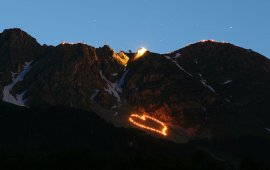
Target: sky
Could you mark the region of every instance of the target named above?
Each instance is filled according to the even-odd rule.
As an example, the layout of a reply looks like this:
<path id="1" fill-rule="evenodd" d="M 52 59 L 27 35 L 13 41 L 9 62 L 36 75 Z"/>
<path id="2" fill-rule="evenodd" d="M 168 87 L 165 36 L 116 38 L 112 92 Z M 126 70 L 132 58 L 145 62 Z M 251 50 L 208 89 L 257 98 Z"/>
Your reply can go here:
<path id="1" fill-rule="evenodd" d="M 63 41 L 76 43 L 77 42 L 84 42 L 92 46 L 97 47 L 107 44 L 117 51 L 122 50 L 126 51 L 130 50 L 134 51 L 143 46 L 153 52 L 162 53 L 170 52 L 204 39 L 214 39 L 218 41 L 226 41 L 242 47 L 256 51 L 270 58 L 270 0 L 159 0 L 48 0 L 44 1 L 30 0 L 0 0 L 0 33 L 5 29 L 17 27 L 22 29 L 35 38 L 40 44 L 57 45 Z"/>

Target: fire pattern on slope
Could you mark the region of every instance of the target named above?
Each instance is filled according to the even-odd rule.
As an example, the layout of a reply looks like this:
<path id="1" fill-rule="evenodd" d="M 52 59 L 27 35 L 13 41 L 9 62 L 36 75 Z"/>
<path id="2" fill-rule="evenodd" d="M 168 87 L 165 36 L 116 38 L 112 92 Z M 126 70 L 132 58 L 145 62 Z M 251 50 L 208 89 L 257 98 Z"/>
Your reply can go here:
<path id="1" fill-rule="evenodd" d="M 129 117 L 129 121 L 135 125 L 144 129 L 149 130 L 153 132 L 158 133 L 162 135 L 167 136 L 167 129 L 168 129 L 166 125 L 162 122 L 152 117 L 147 115 L 143 115 L 141 116 L 137 114 L 131 114 Z M 151 125 L 147 125 L 143 124 L 144 123 L 146 123 L 146 120 L 148 119 L 162 126 L 162 129 L 161 130 L 150 126 Z M 137 119 L 142 121 L 143 123 L 139 123 L 138 121 L 134 120 L 134 118 L 138 118 Z"/>

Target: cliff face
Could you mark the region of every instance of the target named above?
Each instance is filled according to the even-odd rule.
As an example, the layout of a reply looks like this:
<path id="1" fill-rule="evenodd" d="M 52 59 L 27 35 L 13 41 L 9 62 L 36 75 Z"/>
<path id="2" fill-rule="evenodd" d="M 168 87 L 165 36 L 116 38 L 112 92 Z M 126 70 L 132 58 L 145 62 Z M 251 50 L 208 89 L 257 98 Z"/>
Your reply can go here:
<path id="1" fill-rule="evenodd" d="M 232 133 L 241 134 L 259 129 L 263 130 L 266 126 L 270 126 L 270 119 L 269 114 L 270 108 L 267 102 L 270 98 L 270 61 L 258 53 L 226 43 L 220 43 L 209 41 L 196 43 L 168 54 L 158 54 L 147 51 L 143 56 L 135 60 L 133 54 L 117 53 L 107 45 L 99 48 L 95 48 L 82 43 L 74 44 L 63 43 L 55 47 L 38 44 L 36 40 L 24 32 L 18 29 L 10 29 L 0 34 L 0 88 L 2 92 L 0 96 L 4 101 L 19 105 L 35 106 L 46 105 L 61 105 L 88 110 L 92 109 L 93 104 L 97 105 L 106 110 L 114 108 L 121 108 L 122 104 L 126 103 L 131 107 L 151 115 L 169 124 L 183 127 L 190 137 L 208 137 L 222 135 L 231 135 L 232 129 L 236 129 Z"/>

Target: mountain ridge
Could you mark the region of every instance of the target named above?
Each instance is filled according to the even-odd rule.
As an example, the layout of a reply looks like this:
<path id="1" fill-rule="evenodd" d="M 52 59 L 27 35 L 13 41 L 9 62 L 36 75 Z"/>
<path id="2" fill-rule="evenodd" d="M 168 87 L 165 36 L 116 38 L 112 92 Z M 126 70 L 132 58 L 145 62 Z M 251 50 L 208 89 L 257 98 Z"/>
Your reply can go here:
<path id="1" fill-rule="evenodd" d="M 111 122 L 111 114 L 119 118 L 120 126 L 129 126 L 129 122 L 125 121 L 131 110 L 135 110 L 139 113 L 151 115 L 167 123 L 172 127 L 184 128 L 184 134 L 189 138 L 204 137 L 208 138 L 221 135 L 230 135 L 230 130 L 227 126 L 236 126 L 239 132 L 235 132 L 237 135 L 250 132 L 254 129 L 239 124 L 256 120 L 256 129 L 270 127 L 270 118 L 267 114 L 270 108 L 265 104 L 270 97 L 268 93 L 270 81 L 268 77 L 270 73 L 270 61 L 265 57 L 251 50 L 238 47 L 228 43 L 215 42 L 211 40 L 198 42 L 166 54 L 160 54 L 147 51 L 138 59 L 134 58 L 137 53 L 126 53 L 122 51 L 117 53 L 107 45 L 97 48 L 82 43 L 72 44 L 64 42 L 56 46 L 41 45 L 33 38 L 25 32 L 19 29 L 4 30 L 0 35 L 0 59 L 4 64 L 0 69 L 2 73 L 0 81 L 0 88 L 3 92 L 0 96 L 3 100 L 3 94 L 7 94 L 12 97 L 18 102 L 28 106 L 43 105 L 60 105 L 88 110 L 102 107 L 109 114 L 103 117 Z M 32 61 L 28 72 L 20 79 L 15 82 L 16 78 L 22 74 L 25 63 Z M 255 112 L 257 107 L 264 108 L 260 113 Z"/>
<path id="2" fill-rule="evenodd" d="M 105 162 L 119 169 L 119 164 L 125 160 L 127 168 L 153 167 L 168 169 L 188 168 L 192 169 L 202 167 L 206 169 L 236 169 L 248 167 L 252 169 L 269 167 L 268 159 L 270 136 L 270 107 L 267 103 L 270 99 L 270 60 L 256 52 L 227 43 L 217 42 L 210 40 L 198 42 L 166 54 L 160 54 L 148 51 L 134 53 L 121 51 L 117 53 L 107 45 L 96 48 L 83 43 L 71 44 L 64 42 L 56 46 L 41 45 L 33 38 L 25 32 L 19 29 L 13 29 L 0 32 L 0 98 L 4 101 L 0 101 L 0 143 L 1 157 L 9 158 L 2 161 L 4 166 L 10 163 L 15 166 L 22 158 L 31 164 L 37 165 L 41 162 L 48 167 L 56 159 L 74 160 L 78 167 L 87 166 L 89 157 L 97 169 L 107 169 Z M 151 116 L 157 120 L 163 122 L 167 129 L 165 137 L 148 129 L 160 126 L 144 119 L 141 115 Z M 129 121 L 131 113 L 137 115 L 137 125 Z M 86 159 L 87 161 L 80 160 L 76 162 L 77 158 Z"/>

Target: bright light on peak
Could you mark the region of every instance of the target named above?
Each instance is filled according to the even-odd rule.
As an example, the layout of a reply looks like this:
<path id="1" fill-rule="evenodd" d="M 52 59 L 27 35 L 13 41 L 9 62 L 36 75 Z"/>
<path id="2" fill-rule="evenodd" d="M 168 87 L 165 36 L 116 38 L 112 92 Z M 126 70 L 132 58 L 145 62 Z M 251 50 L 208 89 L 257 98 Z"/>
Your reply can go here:
<path id="1" fill-rule="evenodd" d="M 139 48 L 135 56 L 134 60 L 136 60 L 144 55 L 145 52 L 148 51 L 146 48 L 142 47 L 140 48 Z"/>
<path id="2" fill-rule="evenodd" d="M 218 42 L 216 40 L 212 39 L 208 40 L 200 40 L 200 42 Z"/>
<path id="3" fill-rule="evenodd" d="M 147 49 L 143 47 L 142 46 L 139 50 L 138 48 L 137 54 L 141 56 L 142 55 L 147 51 Z"/>

